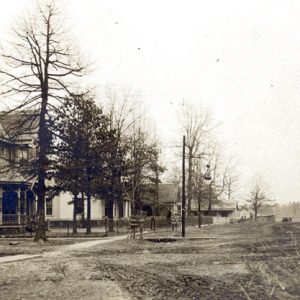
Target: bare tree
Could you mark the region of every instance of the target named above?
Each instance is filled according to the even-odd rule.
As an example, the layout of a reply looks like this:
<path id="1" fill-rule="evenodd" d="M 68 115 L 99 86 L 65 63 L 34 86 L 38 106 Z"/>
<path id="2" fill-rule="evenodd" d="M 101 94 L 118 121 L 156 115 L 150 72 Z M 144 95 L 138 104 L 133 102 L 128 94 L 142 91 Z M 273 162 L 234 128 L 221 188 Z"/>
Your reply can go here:
<path id="1" fill-rule="evenodd" d="M 224 193 L 227 197 L 228 202 L 229 201 L 232 201 L 236 192 L 238 189 L 238 176 L 236 170 L 236 164 L 237 164 L 236 160 L 232 157 L 228 157 L 227 160 L 228 161 L 224 171 L 224 182 L 225 186 L 224 189 Z"/>
<path id="2" fill-rule="evenodd" d="M 132 200 L 134 213 L 136 213 L 142 209 L 144 199 L 149 197 L 152 193 L 158 192 L 159 175 L 164 172 L 164 168 L 159 165 L 159 146 L 157 141 L 150 139 L 148 134 L 139 127 L 133 135 L 131 139 L 131 146 L 129 154 L 129 167 L 127 171 L 126 188 L 125 190 Z"/>
<path id="3" fill-rule="evenodd" d="M 205 172 L 203 167 L 203 161 L 199 159 L 199 160 L 196 161 L 194 172 L 193 195 L 196 200 L 197 200 L 198 216 L 198 228 L 201 228 L 202 223 L 202 219 L 201 208 L 203 203 L 207 201 L 208 197 L 207 192 L 207 185 L 205 177 Z"/>
<path id="4" fill-rule="evenodd" d="M 117 138 L 116 153 L 115 157 L 116 161 L 113 165 L 115 170 L 112 174 L 111 183 L 115 187 L 118 192 L 114 195 L 114 199 L 121 203 L 123 195 L 132 201 L 134 213 L 142 209 L 142 200 L 148 195 L 153 194 L 154 206 L 157 201 L 158 195 L 158 190 L 159 176 L 165 170 L 160 166 L 159 159 L 159 144 L 156 138 L 152 138 L 146 128 L 146 116 L 139 105 L 137 105 L 136 96 L 132 90 L 128 89 L 126 92 L 120 93 L 108 89 L 106 96 L 108 99 L 108 114 L 110 115 L 111 127 L 114 131 Z"/>
<path id="5" fill-rule="evenodd" d="M 208 158 L 210 169 L 210 173 L 211 179 L 208 184 L 208 214 L 211 214 L 213 204 L 216 204 L 221 202 L 220 197 L 223 193 L 226 187 L 226 182 L 227 178 L 226 173 L 226 168 L 224 171 L 222 168 L 221 159 L 221 155 L 220 151 L 216 145 L 210 147 Z"/>
<path id="6" fill-rule="evenodd" d="M 198 210 L 198 215 L 200 215 L 200 207 L 202 203 L 207 203 L 208 207 L 208 213 L 211 214 L 212 206 L 215 203 L 220 203 L 222 197 L 226 194 L 230 200 L 237 178 L 234 176 L 233 167 L 230 159 L 224 168 L 224 159 L 215 137 L 213 135 L 213 130 L 216 126 L 212 125 L 211 116 L 208 111 L 202 108 L 198 108 L 192 105 L 184 103 L 181 123 L 186 137 L 186 144 L 187 152 L 186 157 L 188 161 L 187 174 L 187 204 L 188 214 L 191 214 L 192 204 L 196 199 Z M 204 180 L 204 173 L 206 164 L 210 166 L 210 180 Z M 199 224 L 202 222 L 199 219 Z"/>
<path id="7" fill-rule="evenodd" d="M 75 78 L 83 75 L 84 68 L 78 61 L 72 53 L 71 46 L 66 43 L 62 24 L 60 21 L 60 14 L 55 1 L 52 1 L 44 6 L 38 7 L 36 11 L 24 19 L 23 21 L 14 31 L 15 42 L 10 43 L 1 54 L 3 62 L 0 67 L 1 82 L 2 90 L 1 95 L 5 95 L 11 102 L 12 97 L 16 96 L 18 100 L 10 111 L 27 110 L 31 110 L 35 120 L 38 122 L 37 131 L 37 136 L 38 150 L 36 164 L 37 188 L 37 224 L 35 240 L 46 240 L 44 223 L 45 219 L 45 213 L 44 209 L 46 188 L 45 182 L 49 165 L 49 157 L 51 146 L 51 132 L 49 126 L 51 119 L 51 111 L 55 111 L 56 107 L 55 103 L 62 101 L 62 97 L 72 94 L 70 82 Z"/>
<path id="8" fill-rule="evenodd" d="M 113 204 L 118 205 L 120 214 L 123 214 L 123 206 L 124 186 L 121 178 L 126 174 L 128 166 L 127 156 L 129 149 L 129 137 L 128 133 L 133 125 L 136 121 L 134 117 L 135 104 L 133 100 L 135 97 L 130 89 L 129 89 L 123 93 L 117 92 L 111 89 L 107 89 L 105 96 L 107 100 L 106 110 L 109 117 L 110 125 L 111 130 L 115 132 L 115 139 L 114 150 L 112 153 L 109 167 L 111 171 L 110 184 L 110 189 L 113 191 L 110 198 L 106 202 L 106 206 L 108 215 L 109 223 L 108 225 L 109 231 L 113 231 Z"/>
<path id="9" fill-rule="evenodd" d="M 191 105 L 187 103 L 184 103 L 183 110 L 181 114 L 181 123 L 183 130 L 186 137 L 186 143 L 188 164 L 187 173 L 188 171 L 187 182 L 187 207 L 188 215 L 192 214 L 191 213 L 191 207 L 193 195 L 193 172 L 195 159 L 203 159 L 205 154 L 205 149 L 207 141 L 207 136 L 212 129 L 210 113 L 201 106 L 197 107 Z"/>
<path id="10" fill-rule="evenodd" d="M 237 178 L 234 174 L 234 166 L 232 161 L 229 161 L 224 167 L 224 158 L 219 146 L 211 141 L 207 141 L 207 144 L 205 152 L 205 158 L 199 159 L 195 162 L 193 172 L 193 194 L 198 204 L 198 216 L 200 213 L 200 206 L 203 202 L 208 205 L 208 214 L 211 214 L 213 204 L 221 204 L 226 196 L 230 200 L 232 193 L 235 191 Z"/>
<path id="11" fill-rule="evenodd" d="M 267 189 L 261 178 L 257 177 L 255 181 L 250 190 L 250 195 L 248 199 L 246 199 L 246 206 L 254 212 L 254 219 L 257 220 L 258 213 L 264 208 L 269 206 L 269 207 L 273 205 L 274 204 L 274 200 L 270 199 L 268 195 L 267 194 Z"/>

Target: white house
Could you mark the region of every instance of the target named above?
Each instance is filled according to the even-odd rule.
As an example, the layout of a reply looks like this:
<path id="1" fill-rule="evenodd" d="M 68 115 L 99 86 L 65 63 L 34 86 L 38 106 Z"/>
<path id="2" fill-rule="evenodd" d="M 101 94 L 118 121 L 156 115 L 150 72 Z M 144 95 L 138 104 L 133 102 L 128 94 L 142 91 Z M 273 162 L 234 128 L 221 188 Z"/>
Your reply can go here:
<path id="1" fill-rule="evenodd" d="M 31 159 L 36 153 L 36 129 L 28 130 L 24 134 L 16 136 L 13 128 L 18 119 L 22 117 L 21 112 L 10 115 L 4 114 L 0 115 L 0 165 L 2 172 L 0 172 L 0 225 L 7 224 L 20 224 L 25 222 L 28 217 L 33 216 L 36 212 L 37 205 L 36 196 L 33 188 L 34 184 L 34 180 L 27 178 L 18 171 L 18 164 L 23 160 Z M 45 208 L 46 219 L 53 220 L 73 220 L 73 205 L 69 203 L 72 201 L 72 193 L 60 193 L 59 195 L 52 198 L 46 195 Z M 104 218 L 106 214 L 104 199 L 92 199 L 91 206 L 91 220 L 99 220 Z M 128 218 L 131 214 L 131 204 L 129 200 L 124 200 L 120 205 L 117 201 L 113 205 L 113 218 L 123 217 Z M 87 206 L 86 200 L 78 208 L 78 218 L 82 217 L 86 218 Z M 11 169 L 11 162 L 15 167 Z"/>
<path id="2" fill-rule="evenodd" d="M 71 203 L 73 196 L 71 193 L 67 192 L 68 193 L 61 193 L 53 198 L 46 197 L 45 206 L 46 204 L 45 214 L 46 212 L 46 219 L 51 220 L 73 220 L 73 206 Z M 101 199 L 92 198 L 91 205 L 91 220 L 100 220 L 105 218 L 106 214 L 105 205 L 105 200 Z M 125 218 L 129 218 L 131 214 L 131 207 L 129 201 L 123 201 L 122 206 L 123 215 L 120 215 L 119 205 L 116 201 L 113 205 L 113 217 L 116 218 L 122 217 Z M 87 215 L 87 201 L 78 201 L 79 203 L 77 210 L 77 219 L 79 220 L 82 218 L 86 219 Z"/>

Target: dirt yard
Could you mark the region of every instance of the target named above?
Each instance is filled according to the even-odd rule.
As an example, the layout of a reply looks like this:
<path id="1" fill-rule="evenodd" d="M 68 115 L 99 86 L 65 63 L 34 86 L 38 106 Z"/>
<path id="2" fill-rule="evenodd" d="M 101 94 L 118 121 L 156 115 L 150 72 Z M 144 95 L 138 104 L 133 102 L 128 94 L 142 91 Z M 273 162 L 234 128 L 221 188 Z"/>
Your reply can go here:
<path id="1" fill-rule="evenodd" d="M 42 247 L 43 257 L 10 263 L 0 264 L 0 299 L 157 299 L 300 299 L 300 250 L 297 245 L 300 239 L 300 223 L 295 223 L 278 224 L 235 224 L 224 226 L 214 226 L 201 228 L 187 228 L 187 235 L 185 239 L 180 238 L 180 232 L 164 231 L 152 232 L 144 236 L 144 240 L 121 240 L 88 248 L 72 249 L 66 247 L 54 252 L 46 252 L 47 245 L 38 246 L 34 248 Z M 22 245 L 7 245 L 8 241 L 0 241 L 0 254 L 4 248 L 20 249 Z M 38 253 L 28 241 L 27 249 L 29 253 Z M 50 251 L 57 248 L 50 244 Z"/>

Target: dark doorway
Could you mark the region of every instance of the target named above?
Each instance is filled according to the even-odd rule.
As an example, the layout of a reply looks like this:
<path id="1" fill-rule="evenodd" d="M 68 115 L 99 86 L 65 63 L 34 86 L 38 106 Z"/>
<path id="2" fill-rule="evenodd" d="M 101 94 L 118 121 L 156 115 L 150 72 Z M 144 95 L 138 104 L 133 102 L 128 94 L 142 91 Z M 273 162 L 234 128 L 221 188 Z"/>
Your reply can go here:
<path id="1" fill-rule="evenodd" d="M 152 208 L 150 205 L 143 205 L 142 209 L 146 214 L 148 216 L 152 216 L 153 215 Z"/>
<path id="2" fill-rule="evenodd" d="M 16 192 L 14 191 L 7 191 L 3 193 L 2 201 L 3 215 L 3 224 L 16 224 L 17 222 L 17 202 L 18 196 Z"/>

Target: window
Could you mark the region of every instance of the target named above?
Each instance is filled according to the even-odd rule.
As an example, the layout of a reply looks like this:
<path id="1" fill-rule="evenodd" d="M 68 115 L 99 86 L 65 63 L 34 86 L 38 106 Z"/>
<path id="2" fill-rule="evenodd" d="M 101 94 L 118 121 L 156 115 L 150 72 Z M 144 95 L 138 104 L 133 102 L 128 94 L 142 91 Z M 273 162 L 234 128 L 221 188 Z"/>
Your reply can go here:
<path id="1" fill-rule="evenodd" d="M 46 200 L 46 215 L 52 215 L 53 213 L 53 199 L 49 197 L 47 197 Z"/>
<path id="2" fill-rule="evenodd" d="M 15 161 L 15 153 L 14 149 L 10 148 L 9 149 L 9 162 L 12 163 Z"/>
<path id="3" fill-rule="evenodd" d="M 29 154 L 29 149 L 27 148 L 23 149 L 21 149 L 21 156 L 22 160 L 26 160 L 24 161 L 28 160 L 28 155 L 29 157 L 28 152 Z"/>
<path id="4" fill-rule="evenodd" d="M 21 150 L 15 147 L 12 147 L 10 150 L 10 162 L 12 163 L 16 163 L 17 165 L 20 161 Z"/>

